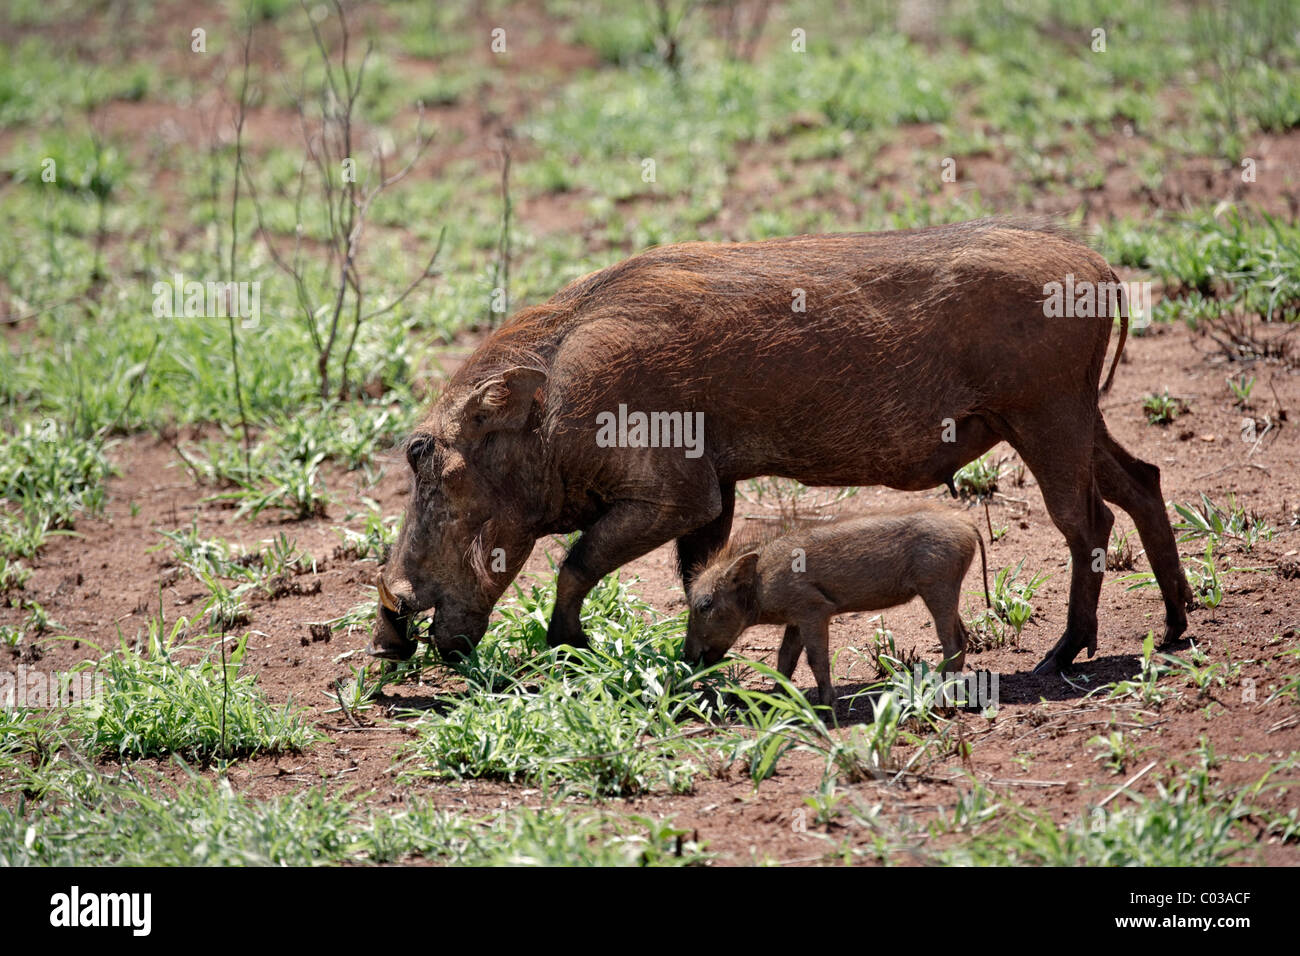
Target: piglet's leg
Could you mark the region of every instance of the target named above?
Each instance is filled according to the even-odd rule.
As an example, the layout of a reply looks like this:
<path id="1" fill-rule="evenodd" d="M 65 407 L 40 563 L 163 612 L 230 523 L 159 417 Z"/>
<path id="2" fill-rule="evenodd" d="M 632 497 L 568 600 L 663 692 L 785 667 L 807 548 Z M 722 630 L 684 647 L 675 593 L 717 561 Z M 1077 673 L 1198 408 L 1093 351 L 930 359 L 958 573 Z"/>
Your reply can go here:
<path id="1" fill-rule="evenodd" d="M 809 663 L 817 683 L 821 705 L 829 708 L 833 716 L 836 697 L 830 674 L 829 635 L 829 617 L 800 622 L 798 628 Z"/>
<path id="2" fill-rule="evenodd" d="M 959 607 L 961 579 L 947 585 L 922 592 L 922 598 L 932 616 L 943 651 L 944 659 L 941 669 L 945 673 L 960 673 L 964 667 L 968 635 L 961 620 Z"/>
<path id="3" fill-rule="evenodd" d="M 803 649 L 803 644 L 798 626 L 792 624 L 786 626 L 782 643 L 779 650 L 778 657 L 777 669 L 781 675 L 787 678 L 792 677 Z"/>

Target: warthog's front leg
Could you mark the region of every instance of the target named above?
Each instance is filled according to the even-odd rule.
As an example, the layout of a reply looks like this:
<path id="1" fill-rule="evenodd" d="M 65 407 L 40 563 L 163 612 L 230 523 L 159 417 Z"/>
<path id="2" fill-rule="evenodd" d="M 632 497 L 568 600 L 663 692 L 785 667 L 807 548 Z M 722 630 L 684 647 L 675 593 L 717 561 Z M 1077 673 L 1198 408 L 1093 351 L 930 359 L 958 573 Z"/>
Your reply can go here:
<path id="1" fill-rule="evenodd" d="M 586 647 L 588 643 L 581 626 L 581 610 L 583 599 L 605 575 L 667 542 L 712 521 L 722 509 L 715 481 L 712 495 L 704 495 L 695 508 L 640 501 L 618 502 L 582 534 L 567 556 L 558 574 L 556 603 L 548 629 L 548 644 L 553 647 L 564 645 Z"/>
<path id="2" fill-rule="evenodd" d="M 679 573 L 682 579 L 684 592 L 688 592 L 695 572 L 715 551 L 726 543 L 730 533 L 733 519 L 735 502 L 735 483 L 725 483 L 720 486 L 721 510 L 712 520 L 677 539 L 677 552 Z"/>

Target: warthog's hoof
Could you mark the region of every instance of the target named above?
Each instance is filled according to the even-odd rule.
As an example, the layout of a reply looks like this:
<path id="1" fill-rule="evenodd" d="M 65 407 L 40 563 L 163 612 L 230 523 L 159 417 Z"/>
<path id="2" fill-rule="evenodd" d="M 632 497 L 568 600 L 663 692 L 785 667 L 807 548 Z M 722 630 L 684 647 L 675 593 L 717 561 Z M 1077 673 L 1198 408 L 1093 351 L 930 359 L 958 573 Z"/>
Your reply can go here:
<path id="1" fill-rule="evenodd" d="M 1058 660 L 1056 653 L 1054 651 L 1048 653 L 1034 668 L 1031 674 L 1043 676 L 1052 676 L 1060 673 L 1065 668 Z"/>
<path id="2" fill-rule="evenodd" d="M 1086 648 L 1090 659 L 1095 653 L 1096 649 L 1095 636 L 1091 641 L 1078 639 L 1067 632 L 1031 672 L 1036 675 L 1055 675 L 1070 668 L 1080 651 Z"/>
<path id="3" fill-rule="evenodd" d="M 1179 608 L 1166 609 L 1166 625 L 1163 640 L 1163 644 L 1172 644 L 1180 641 L 1187 630 L 1189 623 L 1187 614 Z"/>
<path id="4" fill-rule="evenodd" d="M 368 655 L 379 660 L 402 661 L 410 659 L 414 654 L 419 644 L 413 641 L 403 641 L 399 644 L 388 644 L 381 646 L 373 642 L 367 650 Z"/>
<path id="5" fill-rule="evenodd" d="M 551 625 L 548 627 L 547 642 L 549 647 L 554 648 L 566 646 L 577 649 L 588 649 L 590 645 L 589 639 L 581 629 L 573 630 L 568 630 L 561 627 L 557 627 L 553 618 Z"/>

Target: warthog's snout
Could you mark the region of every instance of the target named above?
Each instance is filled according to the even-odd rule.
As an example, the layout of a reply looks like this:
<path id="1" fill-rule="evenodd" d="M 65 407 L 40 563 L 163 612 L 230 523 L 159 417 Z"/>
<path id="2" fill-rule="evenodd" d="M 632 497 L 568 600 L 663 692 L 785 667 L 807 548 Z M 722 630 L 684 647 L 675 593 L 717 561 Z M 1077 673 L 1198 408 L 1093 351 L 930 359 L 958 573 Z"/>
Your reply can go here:
<path id="1" fill-rule="evenodd" d="M 725 655 L 727 648 L 711 646 L 698 638 L 688 635 L 683 645 L 682 659 L 695 667 L 706 667 L 718 663 Z"/>
<path id="2" fill-rule="evenodd" d="M 370 647 L 367 652 L 377 659 L 404 661 L 412 657 L 417 649 L 417 643 L 413 635 L 416 615 L 407 610 L 408 604 L 394 595 L 381 575 L 377 582 L 379 609 Z"/>
<path id="3" fill-rule="evenodd" d="M 486 631 L 490 612 L 462 606 L 455 602 L 442 600 L 432 603 L 432 626 L 425 629 L 419 616 L 426 610 L 408 583 L 399 579 L 390 585 L 381 574 L 377 582 L 379 610 L 368 654 L 379 659 L 403 661 L 411 658 L 418 648 L 417 636 L 432 643 L 444 658 L 469 655 Z"/>

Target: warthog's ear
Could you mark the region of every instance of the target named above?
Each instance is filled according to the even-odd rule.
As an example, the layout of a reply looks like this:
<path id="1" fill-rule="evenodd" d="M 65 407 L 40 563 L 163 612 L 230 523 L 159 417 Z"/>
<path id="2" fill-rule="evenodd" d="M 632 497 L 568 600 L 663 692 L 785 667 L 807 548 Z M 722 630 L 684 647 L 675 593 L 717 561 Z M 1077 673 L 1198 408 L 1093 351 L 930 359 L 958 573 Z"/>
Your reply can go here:
<path id="1" fill-rule="evenodd" d="M 731 588 L 742 594 L 756 587 L 756 571 L 759 555 L 755 550 L 744 554 L 734 560 L 724 573 L 724 578 Z"/>
<path id="2" fill-rule="evenodd" d="M 547 376 L 545 372 L 533 368 L 515 367 L 490 377 L 480 384 L 466 401 L 463 418 L 463 434 L 471 439 L 495 431 L 524 428 L 535 403 L 540 404 L 543 398 Z"/>
<path id="3" fill-rule="evenodd" d="M 722 576 L 722 586 L 725 591 L 730 593 L 744 614 L 749 618 L 758 611 L 758 584 L 756 570 L 759 556 L 756 551 L 750 551 L 736 558 L 728 567 Z"/>

